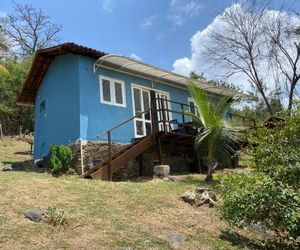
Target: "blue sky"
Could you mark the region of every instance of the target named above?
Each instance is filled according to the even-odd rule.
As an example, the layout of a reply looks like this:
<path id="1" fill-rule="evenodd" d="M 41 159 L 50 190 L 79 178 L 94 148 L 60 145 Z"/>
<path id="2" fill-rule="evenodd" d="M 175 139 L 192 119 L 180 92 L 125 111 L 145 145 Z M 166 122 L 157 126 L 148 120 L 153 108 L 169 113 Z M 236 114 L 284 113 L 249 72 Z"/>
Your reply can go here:
<path id="1" fill-rule="evenodd" d="M 173 70 L 173 65 L 176 60 L 182 58 L 190 58 L 192 53 L 191 48 L 191 38 L 197 32 L 206 28 L 222 10 L 232 4 L 233 0 L 47 0 L 16 0 L 16 2 L 27 4 L 29 3 L 44 10 L 51 18 L 52 22 L 63 25 L 61 34 L 62 42 L 73 42 L 107 52 L 130 56 L 135 55 L 143 61 L 169 70 Z M 12 11 L 12 5 L 10 0 L 0 0 L 0 15 L 4 15 Z M 300 9 L 300 0 L 295 0 L 296 8 Z M 282 2 L 282 0 L 273 0 L 276 2 Z"/>
<path id="2" fill-rule="evenodd" d="M 175 59 L 191 55 L 190 43 L 190 39 L 194 33 L 205 28 L 222 9 L 229 5 L 230 1 L 210 0 L 172 0 L 86 0 L 24 0 L 16 2 L 25 3 L 30 3 L 44 10 L 51 18 L 54 23 L 62 24 L 63 28 L 61 35 L 62 42 L 66 42 L 70 41 L 111 53 L 123 54 L 129 56 L 133 54 L 137 55 L 140 59 L 148 63 L 171 70 Z M 12 9 L 12 5 L 10 0 L 1 0 L 0 5 L 0 13 L 4 14 L 9 13 Z"/>

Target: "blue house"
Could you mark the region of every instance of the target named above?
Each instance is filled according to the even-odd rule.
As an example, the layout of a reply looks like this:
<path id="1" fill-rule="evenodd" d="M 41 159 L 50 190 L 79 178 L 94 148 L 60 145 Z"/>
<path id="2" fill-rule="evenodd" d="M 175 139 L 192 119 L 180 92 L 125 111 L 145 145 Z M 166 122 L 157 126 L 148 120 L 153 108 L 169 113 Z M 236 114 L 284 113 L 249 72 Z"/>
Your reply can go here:
<path id="1" fill-rule="evenodd" d="M 186 108 L 196 113 L 195 106 L 186 86 L 187 78 L 124 56 L 109 54 L 72 43 L 67 43 L 37 51 L 31 68 L 18 99 L 18 102 L 35 106 L 35 125 L 34 158 L 39 159 L 47 155 L 51 144 L 69 144 L 79 140 L 107 140 L 107 137 L 97 139 L 98 135 L 125 121 L 129 120 L 113 131 L 110 135 L 111 142 L 131 143 L 137 138 L 143 138 L 153 134 L 153 120 L 156 120 L 156 131 L 172 131 L 180 123 L 189 123 L 188 117 L 184 117 L 181 111 Z M 199 86 L 207 91 L 211 98 L 217 98 L 221 95 L 227 95 L 232 94 L 231 90 L 212 86 L 205 83 L 199 82 Z M 153 104 L 158 111 L 153 112 Z"/>

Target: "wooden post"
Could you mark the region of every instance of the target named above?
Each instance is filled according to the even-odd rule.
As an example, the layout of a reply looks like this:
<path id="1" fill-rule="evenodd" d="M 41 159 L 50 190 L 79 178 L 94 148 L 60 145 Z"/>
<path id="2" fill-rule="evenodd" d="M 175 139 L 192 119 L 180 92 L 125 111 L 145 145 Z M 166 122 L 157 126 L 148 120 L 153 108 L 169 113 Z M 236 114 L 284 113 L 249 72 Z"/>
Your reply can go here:
<path id="1" fill-rule="evenodd" d="M 162 165 L 162 150 L 161 143 L 161 139 L 158 135 L 157 137 L 157 148 L 159 165 Z"/>
<path id="2" fill-rule="evenodd" d="M 151 113 L 152 133 L 155 135 L 159 130 L 158 120 L 157 107 L 155 92 L 156 91 L 152 91 L 150 92 L 151 102 L 151 109 L 152 107 Z"/>
<path id="3" fill-rule="evenodd" d="M 182 123 L 185 123 L 185 116 L 183 112 L 184 112 L 184 106 L 185 105 L 181 104 L 182 116 Z"/>
<path id="4" fill-rule="evenodd" d="M 108 131 L 108 174 L 110 182 L 112 180 L 111 165 L 111 157 L 112 159 L 111 154 L 111 131 Z"/>
<path id="5" fill-rule="evenodd" d="M 143 169 L 144 165 L 143 167 L 143 162 L 144 158 L 142 153 L 141 156 L 140 154 L 138 158 L 139 164 L 139 175 L 142 176 L 143 176 Z"/>
<path id="6" fill-rule="evenodd" d="M 162 112 L 161 110 L 162 113 L 163 127 L 165 133 L 167 131 L 166 120 L 166 116 L 165 109 L 164 100 L 162 99 L 160 99 L 161 103 L 161 108 Z"/>

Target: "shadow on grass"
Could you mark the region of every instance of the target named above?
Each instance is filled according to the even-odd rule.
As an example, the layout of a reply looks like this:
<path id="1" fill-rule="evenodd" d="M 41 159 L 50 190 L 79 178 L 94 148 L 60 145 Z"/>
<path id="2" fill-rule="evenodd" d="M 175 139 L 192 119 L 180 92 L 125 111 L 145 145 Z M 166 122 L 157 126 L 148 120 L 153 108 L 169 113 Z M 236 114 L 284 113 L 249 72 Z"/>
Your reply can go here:
<path id="1" fill-rule="evenodd" d="M 281 249 L 290 250 L 294 250 L 299 249 L 299 246 L 293 246 L 282 243 L 279 243 L 274 240 L 267 240 L 264 242 L 257 240 L 249 238 L 231 230 L 223 230 L 221 235 L 220 238 L 229 242 L 233 245 L 238 247 L 239 249 L 248 248 L 246 249 L 257 250 L 277 250 Z"/>
<path id="2" fill-rule="evenodd" d="M 216 179 L 212 181 L 208 182 L 205 181 L 204 178 L 199 178 L 199 176 L 186 176 L 185 178 L 181 178 L 177 181 L 179 182 L 190 185 L 201 186 L 207 187 L 211 188 L 216 189 L 216 187 L 219 183 L 219 180 Z"/>
<path id="3" fill-rule="evenodd" d="M 12 169 L 11 171 L 26 172 L 43 173 L 47 173 L 49 172 L 48 168 L 42 167 L 41 168 L 37 167 L 34 166 L 32 161 L 31 160 L 27 160 L 25 161 L 17 161 L 19 162 L 13 161 L 7 161 L 1 162 L 5 165 L 11 165 Z"/>

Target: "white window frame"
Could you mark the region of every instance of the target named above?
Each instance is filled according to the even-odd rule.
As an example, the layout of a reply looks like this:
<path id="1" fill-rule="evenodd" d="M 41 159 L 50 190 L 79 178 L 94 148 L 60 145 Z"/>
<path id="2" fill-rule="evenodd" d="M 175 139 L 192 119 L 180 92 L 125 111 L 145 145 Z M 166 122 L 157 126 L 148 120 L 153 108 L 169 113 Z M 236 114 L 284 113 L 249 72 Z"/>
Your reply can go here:
<path id="1" fill-rule="evenodd" d="M 126 107 L 126 97 L 125 86 L 125 82 L 122 80 L 114 78 L 101 75 L 99 75 L 99 81 L 100 101 L 101 103 L 110 105 L 122 107 Z M 102 80 L 106 80 L 110 82 L 110 97 L 111 101 L 106 101 L 104 100 L 103 91 L 103 85 Z M 122 96 L 123 103 L 121 104 L 116 102 L 115 87 L 115 82 L 119 83 L 121 84 Z"/>
<path id="2" fill-rule="evenodd" d="M 189 111 L 192 112 L 190 104 L 190 102 L 193 102 L 194 104 L 195 109 L 196 113 L 197 114 L 193 114 L 199 117 L 199 112 L 198 107 L 197 107 L 195 102 L 193 98 L 189 97 L 188 98 Z"/>

